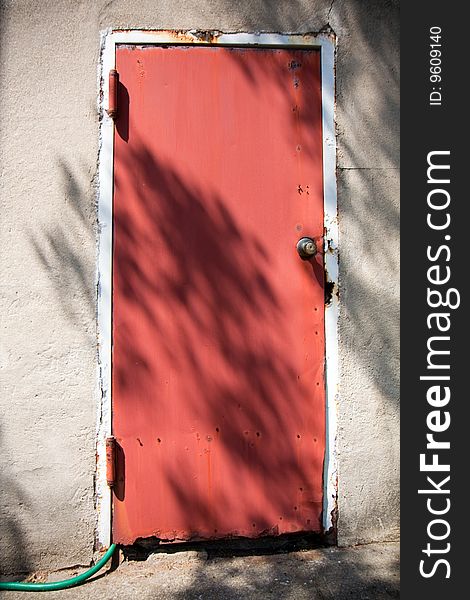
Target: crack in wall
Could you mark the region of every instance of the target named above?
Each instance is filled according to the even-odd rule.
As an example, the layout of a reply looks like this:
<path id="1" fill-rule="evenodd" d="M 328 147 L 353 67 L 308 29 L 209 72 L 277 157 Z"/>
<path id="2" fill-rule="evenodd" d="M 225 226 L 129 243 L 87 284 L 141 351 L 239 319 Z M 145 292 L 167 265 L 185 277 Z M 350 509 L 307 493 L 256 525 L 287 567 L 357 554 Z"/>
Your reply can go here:
<path id="1" fill-rule="evenodd" d="M 331 27 L 330 22 L 330 18 L 332 10 L 336 0 L 332 0 L 332 1 L 329 8 L 327 18 L 327 22 L 330 27 Z"/>

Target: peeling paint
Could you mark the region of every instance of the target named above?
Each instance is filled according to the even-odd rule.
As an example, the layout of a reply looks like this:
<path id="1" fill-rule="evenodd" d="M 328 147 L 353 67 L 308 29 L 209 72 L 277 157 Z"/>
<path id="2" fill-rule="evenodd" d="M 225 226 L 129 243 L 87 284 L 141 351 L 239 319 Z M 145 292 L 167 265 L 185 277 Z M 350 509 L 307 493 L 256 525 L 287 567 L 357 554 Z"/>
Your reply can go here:
<path id="1" fill-rule="evenodd" d="M 334 295 L 335 287 L 335 283 L 330 281 L 329 282 L 326 276 L 325 281 L 325 305 L 327 306 L 331 304 L 333 293 Z"/>

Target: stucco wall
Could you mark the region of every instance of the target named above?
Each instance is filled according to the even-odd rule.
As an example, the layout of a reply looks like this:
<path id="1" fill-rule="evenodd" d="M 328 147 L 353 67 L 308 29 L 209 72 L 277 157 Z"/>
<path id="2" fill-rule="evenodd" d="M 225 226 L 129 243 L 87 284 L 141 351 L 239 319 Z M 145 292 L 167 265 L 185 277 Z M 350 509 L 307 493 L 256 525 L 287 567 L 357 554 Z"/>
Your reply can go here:
<path id="1" fill-rule="evenodd" d="M 397 2 L 348 0 L 269 2 L 265 0 L 158 0 L 92 0 L 21 0 L 0 2 L 0 143 L 1 163 L 0 272 L 1 276 L 0 337 L 0 572 L 51 569 L 90 562 L 93 552 L 95 524 L 94 487 L 97 386 L 96 361 L 96 187 L 98 144 L 97 79 L 101 30 L 108 28 L 203 29 L 242 31 L 318 32 L 329 25 L 338 36 L 337 69 L 338 196 L 340 219 L 340 266 L 341 288 L 340 353 L 341 372 L 338 439 L 339 463 L 339 542 L 345 544 L 397 538 L 398 530 L 398 40 Z"/>

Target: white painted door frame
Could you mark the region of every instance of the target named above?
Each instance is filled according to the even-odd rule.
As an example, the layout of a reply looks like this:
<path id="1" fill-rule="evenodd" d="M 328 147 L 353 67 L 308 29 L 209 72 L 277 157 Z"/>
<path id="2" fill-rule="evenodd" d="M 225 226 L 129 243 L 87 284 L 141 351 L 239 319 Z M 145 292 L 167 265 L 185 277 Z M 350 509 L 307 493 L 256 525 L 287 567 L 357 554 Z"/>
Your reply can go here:
<path id="1" fill-rule="evenodd" d="M 325 306 L 325 330 L 326 436 L 324 468 L 323 529 L 325 533 L 332 528 L 337 499 L 337 457 L 336 452 L 338 381 L 338 316 L 339 312 L 338 285 L 338 239 L 335 126 L 335 41 L 330 34 L 306 35 L 295 34 L 253 33 L 189 32 L 133 30 L 120 31 L 109 29 L 101 33 L 101 58 L 99 68 L 99 102 L 100 125 L 98 211 L 97 325 L 98 329 L 98 406 L 97 429 L 97 467 L 95 484 L 97 515 L 96 545 L 98 549 L 108 547 L 111 542 L 111 492 L 106 482 L 105 440 L 111 433 L 111 419 L 112 303 L 113 146 L 114 122 L 106 113 L 109 95 L 107 74 L 115 67 L 116 46 L 120 44 L 158 45 L 167 44 L 262 47 L 295 47 L 319 49 L 321 54 L 324 213 L 324 243 L 325 273 L 332 290 L 330 302 Z"/>

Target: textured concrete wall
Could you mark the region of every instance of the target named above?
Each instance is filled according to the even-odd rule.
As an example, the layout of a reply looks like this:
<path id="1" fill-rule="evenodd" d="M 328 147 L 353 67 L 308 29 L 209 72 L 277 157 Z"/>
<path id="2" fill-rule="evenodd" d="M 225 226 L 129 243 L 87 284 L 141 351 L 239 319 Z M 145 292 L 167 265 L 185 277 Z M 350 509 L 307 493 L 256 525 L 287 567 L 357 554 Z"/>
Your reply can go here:
<path id="1" fill-rule="evenodd" d="M 95 526 L 94 485 L 97 390 L 95 300 L 96 230 L 96 181 L 99 121 L 97 111 L 97 76 L 100 29 L 124 27 L 245 31 L 318 32 L 329 24 L 338 36 L 337 75 L 338 177 L 341 232 L 341 280 L 339 448 L 339 541 L 344 544 L 396 538 L 398 530 L 398 184 L 398 56 L 397 3 L 383 0 L 297 0 L 273 2 L 266 0 L 142 0 L 136 3 L 129 0 L 5 0 L 0 2 L 0 150 L 1 156 L 0 323 L 0 572 L 23 571 L 87 564 L 92 558 Z"/>
<path id="2" fill-rule="evenodd" d="M 337 87 L 338 199 L 340 223 L 340 286 L 341 290 L 340 347 L 340 396 L 338 441 L 339 459 L 339 543 L 352 544 L 397 538 L 399 523 L 399 258 L 399 44 L 398 2 L 351 1 L 333 2 L 330 23 L 338 38 L 337 55 Z"/>

